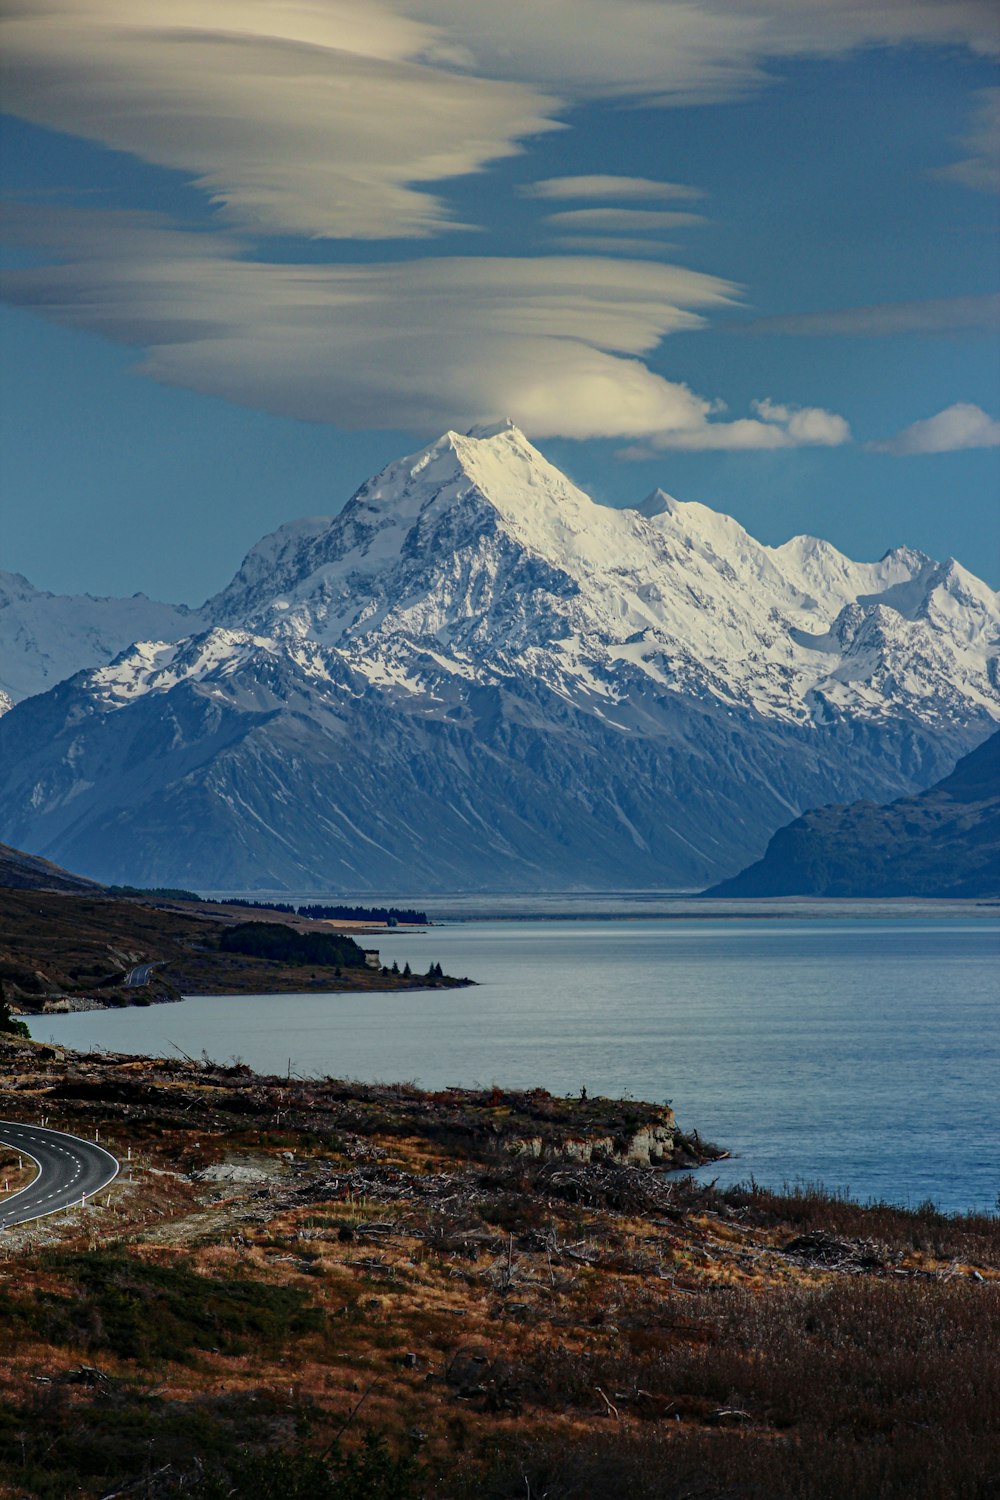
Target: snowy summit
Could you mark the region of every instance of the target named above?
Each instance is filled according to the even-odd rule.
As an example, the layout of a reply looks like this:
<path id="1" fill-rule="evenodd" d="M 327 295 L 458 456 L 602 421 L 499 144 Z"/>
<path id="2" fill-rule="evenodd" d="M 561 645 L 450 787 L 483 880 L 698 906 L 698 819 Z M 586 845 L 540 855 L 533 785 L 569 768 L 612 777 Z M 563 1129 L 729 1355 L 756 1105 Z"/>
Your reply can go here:
<path id="1" fill-rule="evenodd" d="M 765 547 L 725 514 L 657 492 L 632 510 L 596 505 L 508 422 L 464 434 L 450 432 L 368 480 L 337 516 L 290 523 L 252 548 L 233 581 L 192 617 L 168 617 L 169 635 L 136 642 L 110 662 L 95 641 L 93 669 L 5 715 L 3 810 L 11 838 L 87 873 L 116 874 L 121 857 L 149 883 L 182 883 L 185 875 L 233 887 L 256 871 L 263 882 L 474 884 L 487 847 L 489 880 L 526 888 L 546 880 L 554 859 L 568 878 L 690 885 L 718 876 L 759 853 L 773 829 L 807 806 L 864 795 L 898 795 L 939 776 L 1000 717 L 997 669 L 999 597 L 959 565 L 898 547 L 876 563 L 855 563 L 815 537 Z M 198 832 L 183 852 L 168 830 L 197 807 Z M 228 832 L 220 844 L 204 843 L 222 818 Z"/>

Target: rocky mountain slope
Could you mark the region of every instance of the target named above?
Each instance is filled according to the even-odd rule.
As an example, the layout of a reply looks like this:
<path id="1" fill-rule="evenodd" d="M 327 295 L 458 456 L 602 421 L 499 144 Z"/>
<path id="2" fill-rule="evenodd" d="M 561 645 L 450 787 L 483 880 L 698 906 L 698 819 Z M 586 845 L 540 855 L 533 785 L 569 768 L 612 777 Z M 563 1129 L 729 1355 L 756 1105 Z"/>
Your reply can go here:
<path id="1" fill-rule="evenodd" d="M 597 506 L 508 424 L 464 436 L 452 433 L 376 475 L 332 518 L 293 522 L 253 548 L 233 582 L 199 611 L 196 633 L 165 632 L 17 707 L 0 721 L 0 833 L 106 880 L 232 888 L 403 889 L 700 886 L 758 856 L 773 830 L 808 807 L 867 794 L 885 800 L 933 782 L 1000 719 L 999 598 L 960 566 L 897 548 L 875 564 L 856 564 L 812 537 L 766 548 L 728 517 L 657 493 L 633 511 Z"/>
<path id="2" fill-rule="evenodd" d="M 764 858 L 705 894 L 720 896 L 813 895 L 817 896 L 982 898 L 1000 896 L 1000 731 L 959 762 L 953 773 L 922 793 L 880 807 L 869 801 L 814 809 L 773 835 Z"/>

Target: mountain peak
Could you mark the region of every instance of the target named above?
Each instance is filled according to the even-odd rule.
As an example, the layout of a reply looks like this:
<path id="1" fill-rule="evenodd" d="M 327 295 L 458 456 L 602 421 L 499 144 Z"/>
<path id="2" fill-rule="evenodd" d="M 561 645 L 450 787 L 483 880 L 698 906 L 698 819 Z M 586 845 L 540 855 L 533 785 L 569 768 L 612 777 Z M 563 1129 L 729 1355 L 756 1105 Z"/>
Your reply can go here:
<path id="1" fill-rule="evenodd" d="M 483 440 L 488 440 L 508 432 L 513 433 L 526 441 L 524 435 L 509 416 L 497 422 L 486 424 L 475 424 L 467 430 L 466 436 Z"/>
<path id="2" fill-rule="evenodd" d="M 673 498 L 660 488 L 656 488 L 642 500 L 633 506 L 627 508 L 633 510 L 647 519 L 653 519 L 658 516 L 672 513 L 677 503 Z"/>
<path id="3" fill-rule="evenodd" d="M 808 806 L 865 795 L 897 796 L 941 771 L 1000 715 L 996 670 L 1000 599 L 957 567 L 898 552 L 879 563 L 855 563 L 815 537 L 767 547 L 725 513 L 657 492 L 634 510 L 595 504 L 508 422 L 444 435 L 369 479 L 335 516 L 291 522 L 254 547 L 230 588 L 195 614 L 134 601 L 27 599 L 0 621 L 20 652 L 28 641 L 36 682 L 54 657 L 61 678 L 82 641 L 96 667 L 0 718 L 0 813 L 9 838 L 106 877 L 143 884 L 241 884 L 321 888 L 419 883 L 617 883 L 699 886 L 758 854 L 775 827 Z M 89 625 L 111 610 L 114 623 L 96 641 Z M 117 655 L 115 634 L 127 617 L 129 649 Z"/>
<path id="4" fill-rule="evenodd" d="M 450 430 L 426 447 L 387 466 L 358 490 L 344 511 L 364 527 L 391 528 L 398 535 L 402 527 L 408 529 L 423 515 L 452 509 L 461 502 L 486 504 L 506 522 L 531 529 L 546 516 L 552 521 L 559 514 L 600 509 L 537 450 L 523 432 L 508 419 L 501 423 L 473 428 L 469 434 Z"/>

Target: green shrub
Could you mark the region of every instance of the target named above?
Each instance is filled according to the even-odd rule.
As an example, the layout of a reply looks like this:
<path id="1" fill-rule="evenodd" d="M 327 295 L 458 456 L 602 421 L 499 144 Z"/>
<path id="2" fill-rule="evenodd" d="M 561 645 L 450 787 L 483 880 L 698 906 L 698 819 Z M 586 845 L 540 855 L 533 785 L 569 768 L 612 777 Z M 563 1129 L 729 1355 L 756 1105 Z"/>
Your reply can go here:
<path id="1" fill-rule="evenodd" d="M 195 1350 L 218 1349 L 225 1354 L 241 1354 L 251 1349 L 277 1351 L 291 1338 L 322 1328 L 322 1311 L 311 1306 L 302 1290 L 241 1278 L 226 1279 L 202 1277 L 185 1265 L 152 1264 L 114 1250 L 57 1254 L 46 1258 L 46 1267 L 73 1286 L 72 1294 L 41 1292 L 29 1303 L 5 1294 L 0 1297 L 0 1321 L 14 1338 L 19 1327 L 57 1344 L 69 1344 L 93 1355 L 105 1349 L 125 1359 L 187 1361 Z"/>

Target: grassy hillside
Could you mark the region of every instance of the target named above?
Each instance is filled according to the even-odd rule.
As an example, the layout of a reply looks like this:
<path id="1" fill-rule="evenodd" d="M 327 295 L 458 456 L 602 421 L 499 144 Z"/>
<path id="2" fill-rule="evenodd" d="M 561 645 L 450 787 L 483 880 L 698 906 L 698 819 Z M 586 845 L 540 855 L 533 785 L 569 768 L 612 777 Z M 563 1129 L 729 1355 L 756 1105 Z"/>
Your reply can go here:
<path id="1" fill-rule="evenodd" d="M 0 888 L 0 995 L 22 1011 L 40 1010 L 55 997 L 123 1004 L 175 998 L 180 994 L 241 994 L 447 986 L 459 982 L 444 976 L 405 976 L 365 967 L 361 950 L 352 938 L 294 916 L 263 924 L 246 923 L 246 910 L 192 901 L 163 906 L 140 900 L 115 899 L 98 893 L 85 895 Z M 119 981 L 134 965 L 155 964 L 149 984 L 133 990 L 123 990 Z M 248 935 L 247 929 L 266 929 L 271 938 Z"/>
<path id="2" fill-rule="evenodd" d="M 0 1284 L 0 1493 L 36 1500 L 119 1495 L 254 1500 L 695 1500 L 983 1500 L 997 1493 L 996 1392 L 1000 1385 L 1000 1220 L 854 1204 L 808 1189 L 782 1196 L 748 1186 L 724 1191 L 621 1159 L 631 1140 L 658 1127 L 676 1142 L 675 1160 L 691 1160 L 698 1143 L 675 1134 L 669 1111 L 632 1100 L 570 1100 L 500 1089 L 442 1091 L 256 1076 L 245 1067 L 79 1054 L 0 1040 L 0 1118 L 27 1115 L 132 1152 L 124 1175 L 87 1207 L 5 1234 Z M 579 1146 L 612 1143 L 584 1163 Z M 537 1140 L 538 1157 L 516 1151 Z"/>

